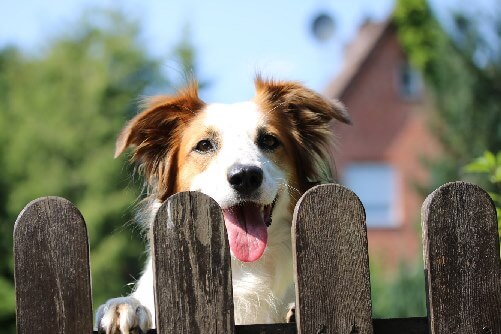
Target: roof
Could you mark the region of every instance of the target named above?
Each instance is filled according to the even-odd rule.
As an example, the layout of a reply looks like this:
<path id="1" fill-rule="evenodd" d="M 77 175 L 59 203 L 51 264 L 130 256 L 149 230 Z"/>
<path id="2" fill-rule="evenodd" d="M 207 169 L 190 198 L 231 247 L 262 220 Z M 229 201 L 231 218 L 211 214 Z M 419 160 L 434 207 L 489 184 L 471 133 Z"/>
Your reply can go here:
<path id="1" fill-rule="evenodd" d="M 368 20 L 363 23 L 358 32 L 354 40 L 348 44 L 345 50 L 343 67 L 341 69 L 339 73 L 328 85 L 325 91 L 325 95 L 332 98 L 340 97 L 357 74 L 386 31 L 391 25 L 391 19 L 380 22 L 375 22 Z"/>

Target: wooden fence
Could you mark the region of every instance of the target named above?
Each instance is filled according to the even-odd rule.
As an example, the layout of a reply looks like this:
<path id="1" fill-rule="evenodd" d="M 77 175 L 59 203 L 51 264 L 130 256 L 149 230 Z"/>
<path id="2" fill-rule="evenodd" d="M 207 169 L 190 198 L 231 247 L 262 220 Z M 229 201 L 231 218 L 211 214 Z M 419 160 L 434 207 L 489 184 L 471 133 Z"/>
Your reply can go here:
<path id="1" fill-rule="evenodd" d="M 152 227 L 157 308 L 157 330 L 150 333 L 237 333 L 241 334 L 292 333 L 315 334 L 327 333 L 360 334 L 364 333 L 389 334 L 396 333 L 501 334 L 501 268 L 495 208 L 489 196 L 480 187 L 458 181 L 442 186 L 427 198 L 422 209 L 423 240 L 428 318 L 372 319 L 366 229 L 364 208 L 354 193 L 339 185 L 318 186 L 305 193 L 296 207 L 293 229 L 294 266 L 296 274 L 296 324 L 234 326 L 229 246 L 220 209 L 212 199 L 199 193 L 182 193 L 172 196 L 161 208 Z M 18 333 L 93 333 L 88 243 L 85 222 L 78 210 L 64 198 L 46 197 L 31 202 L 19 215 L 14 232 L 15 271 Z"/>

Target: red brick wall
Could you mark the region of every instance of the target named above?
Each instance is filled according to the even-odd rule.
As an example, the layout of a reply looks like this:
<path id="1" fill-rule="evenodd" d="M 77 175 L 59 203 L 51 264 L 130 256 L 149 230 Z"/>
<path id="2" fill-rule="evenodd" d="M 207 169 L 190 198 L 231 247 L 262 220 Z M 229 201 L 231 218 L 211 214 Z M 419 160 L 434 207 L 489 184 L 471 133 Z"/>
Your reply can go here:
<path id="1" fill-rule="evenodd" d="M 428 175 L 421 162 L 422 157 L 436 154 L 437 146 L 427 129 L 426 119 L 429 109 L 423 97 L 413 101 L 406 100 L 400 96 L 398 88 L 398 73 L 400 65 L 405 61 L 405 56 L 400 47 L 395 34 L 390 26 L 343 93 L 340 99 L 347 107 L 353 121 L 353 126 L 336 125 L 334 130 L 338 138 L 337 149 L 335 153 L 338 175 L 342 182 L 343 169 L 347 164 L 355 162 L 382 162 L 390 164 L 396 172 L 398 221 L 396 227 L 386 228 L 368 228 L 370 258 L 390 268 L 394 268 L 399 261 L 411 261 L 418 258 L 421 253 L 420 210 L 423 199 L 416 191 L 415 184 L 425 182 Z"/>

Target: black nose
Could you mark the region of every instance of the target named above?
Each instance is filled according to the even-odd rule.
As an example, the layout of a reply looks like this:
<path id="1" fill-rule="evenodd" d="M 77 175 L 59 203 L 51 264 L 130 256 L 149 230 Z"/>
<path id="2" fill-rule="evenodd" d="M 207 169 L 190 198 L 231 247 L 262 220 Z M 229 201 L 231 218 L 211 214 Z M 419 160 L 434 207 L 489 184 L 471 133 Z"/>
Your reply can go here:
<path id="1" fill-rule="evenodd" d="M 250 194 L 261 186 L 263 179 L 263 173 L 262 169 L 256 166 L 246 165 L 238 165 L 238 164 L 231 167 L 227 173 L 227 177 L 228 181 L 232 187 L 237 191 L 242 194 Z"/>

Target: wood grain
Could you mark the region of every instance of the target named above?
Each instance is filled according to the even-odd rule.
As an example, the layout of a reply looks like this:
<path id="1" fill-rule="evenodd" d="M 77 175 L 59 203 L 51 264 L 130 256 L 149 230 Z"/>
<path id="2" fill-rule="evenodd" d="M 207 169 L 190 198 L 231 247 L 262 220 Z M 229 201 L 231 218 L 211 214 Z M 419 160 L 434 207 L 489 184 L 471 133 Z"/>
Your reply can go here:
<path id="1" fill-rule="evenodd" d="M 322 185 L 313 188 L 303 195 L 296 207 L 293 225 L 293 238 L 294 266 L 296 273 L 296 319 L 298 323 L 298 333 L 308 334 L 313 333 L 351 333 L 355 334 L 372 333 L 371 305 L 367 240 L 364 209 L 358 197 L 350 190 L 339 185 Z"/>
<path id="2" fill-rule="evenodd" d="M 216 202 L 209 197 L 200 193 L 186 192 L 171 196 L 160 209 L 153 224 L 151 238 L 153 244 L 156 299 L 157 321 L 158 333 L 214 333 L 229 334 L 234 333 L 234 325 L 230 252 L 222 214 Z"/>
<path id="3" fill-rule="evenodd" d="M 17 334 L 50 333 L 70 334 L 85 333 L 92 333 L 92 308 L 90 284 L 89 255 L 87 233 L 85 223 L 79 211 L 67 200 L 55 197 L 45 197 L 34 201 L 27 205 L 18 217 L 14 229 L 14 245 L 17 329 Z"/>
<path id="4" fill-rule="evenodd" d="M 431 333 L 486 334 L 501 333 L 501 268 L 497 227 L 496 212 L 492 201 L 486 192 L 477 186 L 462 182 L 457 182 L 444 185 L 431 194 L 426 200 L 422 208 L 424 257 L 428 299 L 428 315 L 430 323 Z"/>

